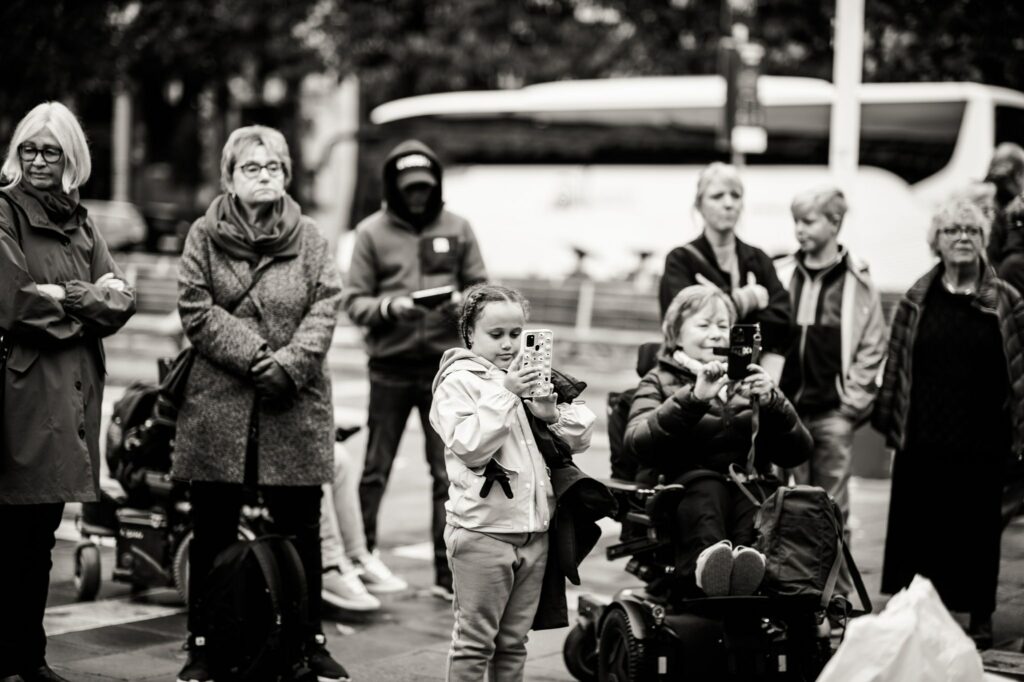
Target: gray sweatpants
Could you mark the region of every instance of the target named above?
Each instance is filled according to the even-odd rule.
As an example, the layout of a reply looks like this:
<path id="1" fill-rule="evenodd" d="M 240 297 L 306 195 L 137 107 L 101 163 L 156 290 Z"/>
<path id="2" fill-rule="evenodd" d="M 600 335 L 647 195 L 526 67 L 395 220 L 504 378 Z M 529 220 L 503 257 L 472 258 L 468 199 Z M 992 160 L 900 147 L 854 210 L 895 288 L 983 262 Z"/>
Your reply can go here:
<path id="1" fill-rule="evenodd" d="M 488 682 L 517 682 L 523 680 L 527 653 L 526 640 L 538 607 L 548 553 L 548 533 L 487 534 L 447 525 L 444 533 L 449 563 L 453 573 L 454 609 L 455 623 L 447 662 L 446 681 L 451 682 L 483 682 L 486 671 Z"/>

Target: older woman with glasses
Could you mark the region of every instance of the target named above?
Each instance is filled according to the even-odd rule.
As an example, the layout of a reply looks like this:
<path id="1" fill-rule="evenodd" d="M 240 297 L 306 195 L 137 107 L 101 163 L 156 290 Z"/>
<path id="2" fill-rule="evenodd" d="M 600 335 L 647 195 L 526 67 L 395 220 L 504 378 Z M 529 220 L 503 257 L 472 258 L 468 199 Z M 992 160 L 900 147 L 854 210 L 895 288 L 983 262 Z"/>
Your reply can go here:
<path id="1" fill-rule="evenodd" d="M 200 598 L 215 556 L 234 541 L 245 489 L 258 489 L 279 533 L 292 538 L 306 574 L 309 608 L 302 662 L 310 673 L 301 680 L 344 680 L 348 674 L 328 653 L 320 626 L 321 566 L 319 530 L 321 485 L 332 480 L 334 431 L 331 386 L 326 361 L 340 305 L 341 282 L 325 238 L 285 190 L 291 178 L 291 161 L 285 138 L 275 129 L 254 125 L 235 130 L 223 146 L 220 180 L 225 191 L 190 228 L 180 263 L 178 307 L 185 333 L 197 352 L 178 417 L 172 476 L 190 482 L 194 535 L 190 549 L 189 658 L 179 675 L 179 682 L 208 682 L 211 678 L 209 648 L 219 644 L 207 636 L 208 618 Z"/>
<path id="2" fill-rule="evenodd" d="M 891 498 L 881 591 L 892 594 L 908 584 L 917 572 L 932 580 L 949 610 L 970 613 L 969 633 L 980 647 L 990 646 L 1000 555 L 1002 481 L 1008 452 L 1019 453 L 1024 437 L 1024 303 L 1015 289 L 997 277 L 983 256 L 990 225 L 981 209 L 967 198 L 943 204 L 933 218 L 928 241 L 941 262 L 916 282 L 901 300 L 895 316 L 883 384 L 874 409 L 873 423 L 894 449 Z"/>
<path id="3" fill-rule="evenodd" d="M 6 548 L 0 563 L 0 680 L 63 680 L 45 662 L 46 641 L 43 624 L 54 538 L 66 502 L 98 500 L 100 421 L 105 377 L 102 338 L 118 331 L 135 311 L 135 296 L 79 200 L 79 189 L 90 177 L 91 161 L 85 135 L 75 116 L 62 104 L 51 102 L 37 105 L 17 125 L 3 165 L 0 193 L 0 528 Z"/>

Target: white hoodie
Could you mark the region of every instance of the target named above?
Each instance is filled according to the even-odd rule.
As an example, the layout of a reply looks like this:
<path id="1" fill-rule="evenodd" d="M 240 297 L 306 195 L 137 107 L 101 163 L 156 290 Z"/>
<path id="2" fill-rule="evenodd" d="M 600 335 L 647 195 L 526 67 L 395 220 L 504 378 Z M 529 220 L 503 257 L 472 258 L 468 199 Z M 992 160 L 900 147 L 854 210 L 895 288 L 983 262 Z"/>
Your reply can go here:
<path id="1" fill-rule="evenodd" d="M 445 463 L 450 482 L 449 497 L 446 507 L 448 524 L 482 532 L 501 533 L 542 532 L 547 530 L 554 508 L 554 497 L 550 481 L 550 473 L 536 444 L 521 399 L 504 387 L 505 372 L 465 348 L 446 350 L 434 381 L 430 422 L 445 444 Z M 567 444 L 573 453 L 581 452 L 589 447 L 595 416 L 583 403 L 558 404 L 558 420 L 547 428 Z M 514 497 L 508 499 L 498 484 L 493 485 L 487 498 L 480 497 L 485 465 L 493 459 L 508 476 Z"/>

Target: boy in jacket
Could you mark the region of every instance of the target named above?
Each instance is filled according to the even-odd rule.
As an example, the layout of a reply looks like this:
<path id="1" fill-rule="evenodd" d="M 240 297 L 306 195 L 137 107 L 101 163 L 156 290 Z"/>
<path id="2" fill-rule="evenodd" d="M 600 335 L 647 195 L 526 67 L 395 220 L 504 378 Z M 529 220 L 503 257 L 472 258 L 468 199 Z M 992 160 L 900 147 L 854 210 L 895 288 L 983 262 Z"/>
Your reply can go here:
<path id="1" fill-rule="evenodd" d="M 886 352 L 887 334 L 879 295 L 871 280 L 866 266 L 838 243 L 838 235 L 848 204 L 838 188 L 826 187 L 802 192 L 795 197 L 791 206 L 800 251 L 776 263 L 780 281 L 788 288 L 799 339 L 787 356 L 780 386 L 794 404 L 801 419 L 813 438 L 814 448 L 810 461 L 791 471 L 797 483 L 820 486 L 833 495 L 846 520 L 850 510 L 848 485 L 850 474 L 854 430 L 869 417 L 877 389 L 876 380 Z"/>

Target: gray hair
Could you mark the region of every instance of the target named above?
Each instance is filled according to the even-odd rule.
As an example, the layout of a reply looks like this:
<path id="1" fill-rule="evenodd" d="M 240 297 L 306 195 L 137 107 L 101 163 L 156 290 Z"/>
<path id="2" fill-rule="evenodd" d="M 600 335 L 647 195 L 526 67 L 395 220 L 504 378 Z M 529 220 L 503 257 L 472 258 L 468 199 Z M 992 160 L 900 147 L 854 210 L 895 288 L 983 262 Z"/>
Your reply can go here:
<path id="1" fill-rule="evenodd" d="M 18 155 L 18 148 L 31 137 L 44 130 L 49 131 L 57 140 L 64 155 L 65 163 L 62 179 L 62 188 L 65 193 L 69 193 L 85 184 L 91 175 L 91 158 L 85 134 L 76 116 L 63 104 L 51 101 L 42 103 L 33 108 L 16 126 L 0 174 L 9 180 L 8 187 L 18 184 L 23 177 L 22 163 Z"/>
<path id="2" fill-rule="evenodd" d="M 689 316 L 701 310 L 712 301 L 718 300 L 725 306 L 731 326 L 735 321 L 737 316 L 736 306 L 727 294 L 717 287 L 699 284 L 695 284 L 684 288 L 673 298 L 666 311 L 662 326 L 665 348 L 671 350 L 677 346 L 680 326 Z"/>
<path id="3" fill-rule="evenodd" d="M 983 244 L 987 244 L 991 227 L 991 223 L 980 206 L 969 198 L 961 196 L 946 201 L 940 204 L 933 216 L 927 234 L 927 242 L 934 255 L 939 255 L 938 246 L 939 233 L 943 228 L 957 224 L 979 226 L 983 232 Z"/>
<path id="4" fill-rule="evenodd" d="M 263 146 L 271 154 L 277 157 L 284 169 L 284 186 L 288 187 L 292 177 L 292 163 L 287 143 L 282 133 L 273 128 L 259 125 L 253 125 L 236 129 L 230 135 L 223 148 L 220 167 L 221 174 L 220 181 L 222 188 L 226 193 L 229 189 L 232 175 L 237 161 L 246 151 L 255 146 Z"/>

